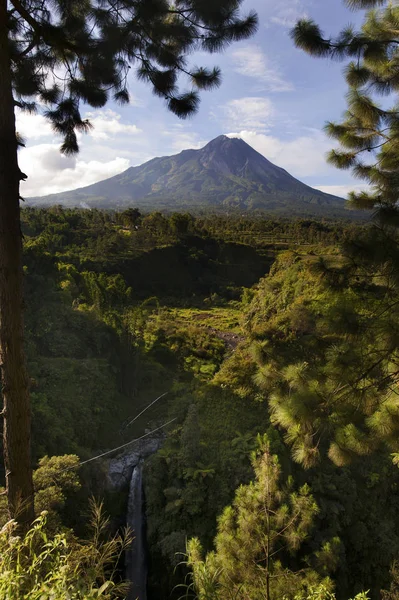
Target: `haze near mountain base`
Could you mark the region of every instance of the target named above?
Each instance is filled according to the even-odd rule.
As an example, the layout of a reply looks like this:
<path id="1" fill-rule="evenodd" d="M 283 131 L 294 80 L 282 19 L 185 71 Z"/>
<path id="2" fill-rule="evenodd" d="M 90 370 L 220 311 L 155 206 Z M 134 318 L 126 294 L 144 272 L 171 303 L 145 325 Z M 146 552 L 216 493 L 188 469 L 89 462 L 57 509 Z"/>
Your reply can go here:
<path id="1" fill-rule="evenodd" d="M 150 210 L 229 210 L 233 209 L 267 211 L 283 214 L 349 216 L 343 199 L 309 187 L 292 176 L 285 170 L 273 164 L 241 139 L 221 135 L 199 150 L 185 150 L 176 155 L 153 159 L 139 166 L 130 168 L 118 175 L 91 185 L 70 191 L 29 199 L 29 204 L 42 206 L 58 204 L 71 207 L 122 209 L 132 206 Z"/>

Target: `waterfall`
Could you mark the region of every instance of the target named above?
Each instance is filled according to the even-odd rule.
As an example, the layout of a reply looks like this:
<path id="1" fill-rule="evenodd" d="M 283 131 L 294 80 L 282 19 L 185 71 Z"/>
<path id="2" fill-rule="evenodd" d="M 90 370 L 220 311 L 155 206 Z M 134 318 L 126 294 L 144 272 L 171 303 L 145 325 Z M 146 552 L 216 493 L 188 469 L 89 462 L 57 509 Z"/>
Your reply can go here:
<path id="1" fill-rule="evenodd" d="M 131 479 L 128 502 L 127 519 L 127 524 L 133 533 L 134 538 L 130 547 L 127 551 L 125 560 L 126 572 L 126 576 L 132 583 L 127 600 L 146 600 L 147 596 L 146 588 L 147 586 L 147 573 L 144 522 L 143 502 L 144 503 L 142 479 L 143 462 L 141 460 L 140 463 L 134 467 Z"/>

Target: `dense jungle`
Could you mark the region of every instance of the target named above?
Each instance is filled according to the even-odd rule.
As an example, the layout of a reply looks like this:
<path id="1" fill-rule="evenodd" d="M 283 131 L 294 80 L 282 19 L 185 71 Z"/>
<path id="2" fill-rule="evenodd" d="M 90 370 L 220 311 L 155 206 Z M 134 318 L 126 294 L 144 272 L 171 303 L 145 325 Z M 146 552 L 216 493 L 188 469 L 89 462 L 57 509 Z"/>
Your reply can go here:
<path id="1" fill-rule="evenodd" d="M 195 595 L 200 598 L 350 598 L 363 592 L 370 598 L 397 598 L 399 542 L 399 473 L 395 457 L 398 420 L 396 358 L 399 339 L 397 234 L 391 226 L 339 222 L 180 214 L 140 213 L 136 208 L 120 212 L 55 208 L 22 210 L 26 296 L 26 337 L 32 401 L 34 474 L 37 514 L 46 509 L 48 526 L 72 529 L 85 539 L 89 497 L 103 499 L 112 532 L 124 525 L 128 488 L 112 492 L 104 484 L 107 461 L 101 458 L 79 467 L 80 463 L 167 424 L 161 448 L 144 462 L 144 477 L 149 598 L 176 598 Z M 161 395 L 161 399 L 130 425 L 131 420 Z"/>

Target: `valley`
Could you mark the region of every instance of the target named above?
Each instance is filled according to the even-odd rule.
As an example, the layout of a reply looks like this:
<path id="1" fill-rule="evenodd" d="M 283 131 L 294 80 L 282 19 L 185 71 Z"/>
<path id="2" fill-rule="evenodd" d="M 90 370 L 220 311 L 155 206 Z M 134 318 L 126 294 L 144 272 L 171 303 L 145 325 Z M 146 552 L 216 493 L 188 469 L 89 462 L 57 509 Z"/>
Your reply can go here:
<path id="1" fill-rule="evenodd" d="M 389 581 L 389 568 L 399 550 L 399 534 L 395 517 L 399 499 L 395 485 L 399 474 L 381 445 L 373 455 L 352 453 L 356 432 L 342 442 L 348 406 L 345 393 L 358 394 L 363 371 L 368 371 L 367 388 L 381 390 L 381 374 L 374 366 L 375 332 L 358 326 L 378 318 L 379 353 L 390 340 L 385 327 L 396 328 L 397 311 L 385 312 L 390 300 L 381 293 L 378 310 L 370 290 L 366 263 L 352 271 L 346 255 L 354 239 L 368 241 L 370 226 L 338 222 L 264 220 L 241 217 L 135 214 L 134 224 L 129 223 L 130 213 L 57 208 L 24 210 L 22 216 L 25 240 L 25 271 L 29 301 L 26 314 L 26 330 L 33 413 L 33 453 L 35 464 L 46 468 L 41 456 L 59 456 L 51 474 L 61 498 L 44 482 L 39 506 L 47 509 L 51 523 L 61 518 L 64 525 L 86 536 L 85 507 L 91 494 L 101 497 L 115 532 L 127 519 L 130 471 L 114 491 L 104 485 L 108 459 L 119 460 L 112 449 L 127 444 L 127 461 L 140 461 L 140 446 L 129 442 L 160 427 L 161 449 L 145 450 L 145 461 L 140 467 L 142 493 L 136 485 L 139 471 L 132 478 L 131 506 L 140 506 L 140 514 L 130 510 L 129 522 L 144 528 L 144 550 L 128 563 L 149 572 L 145 594 L 150 598 L 180 598 L 180 585 L 191 572 L 184 564 L 187 540 L 198 539 L 203 553 L 211 551 L 215 535 L 221 535 L 220 516 L 234 500 L 237 489 L 254 479 L 253 458 L 267 436 L 273 452 L 279 454 L 284 476 L 310 486 L 319 510 L 313 519 L 313 534 L 294 554 L 282 552 L 281 557 L 296 589 L 296 569 L 311 560 L 312 567 L 299 572 L 322 585 L 334 586 L 337 597 L 347 598 L 366 588 L 373 599 Z M 331 410 L 330 423 L 317 443 L 318 463 L 310 468 L 305 462 L 315 454 L 311 437 L 302 438 L 298 422 L 307 428 L 309 409 L 318 429 L 323 426 L 319 415 Z M 344 376 L 346 385 L 341 412 L 328 399 Z M 367 413 L 356 412 L 356 422 L 375 444 Z M 75 464 L 74 484 L 63 480 L 62 470 L 67 463 Z M 368 524 L 367 533 L 347 523 L 355 516 Z M 303 463 L 291 458 L 290 444 L 302 448 Z M 316 558 L 321 551 L 328 557 L 329 567 Z M 348 334 L 357 344 L 347 347 Z M 106 459 L 89 460 L 106 452 Z M 342 372 L 342 361 L 351 367 Z M 378 565 L 378 576 L 369 565 Z M 378 547 L 372 540 L 380 534 Z M 340 453 L 334 448 L 339 439 Z"/>

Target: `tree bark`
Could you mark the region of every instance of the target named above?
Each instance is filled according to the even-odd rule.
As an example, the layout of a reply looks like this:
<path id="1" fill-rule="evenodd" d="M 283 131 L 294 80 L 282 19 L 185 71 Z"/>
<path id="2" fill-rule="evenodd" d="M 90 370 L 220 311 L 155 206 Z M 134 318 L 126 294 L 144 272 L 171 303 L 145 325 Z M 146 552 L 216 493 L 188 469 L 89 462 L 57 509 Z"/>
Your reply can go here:
<path id="1" fill-rule="evenodd" d="M 8 504 L 11 517 L 16 519 L 23 529 L 29 526 L 34 517 L 32 470 L 30 449 L 31 421 L 28 381 L 25 360 L 23 340 L 23 292 L 22 237 L 20 223 L 19 193 L 20 171 L 18 165 L 14 104 L 11 81 L 11 65 L 8 40 L 7 0 L 0 0 L 0 354 L 3 409 L 3 444 Z"/>

